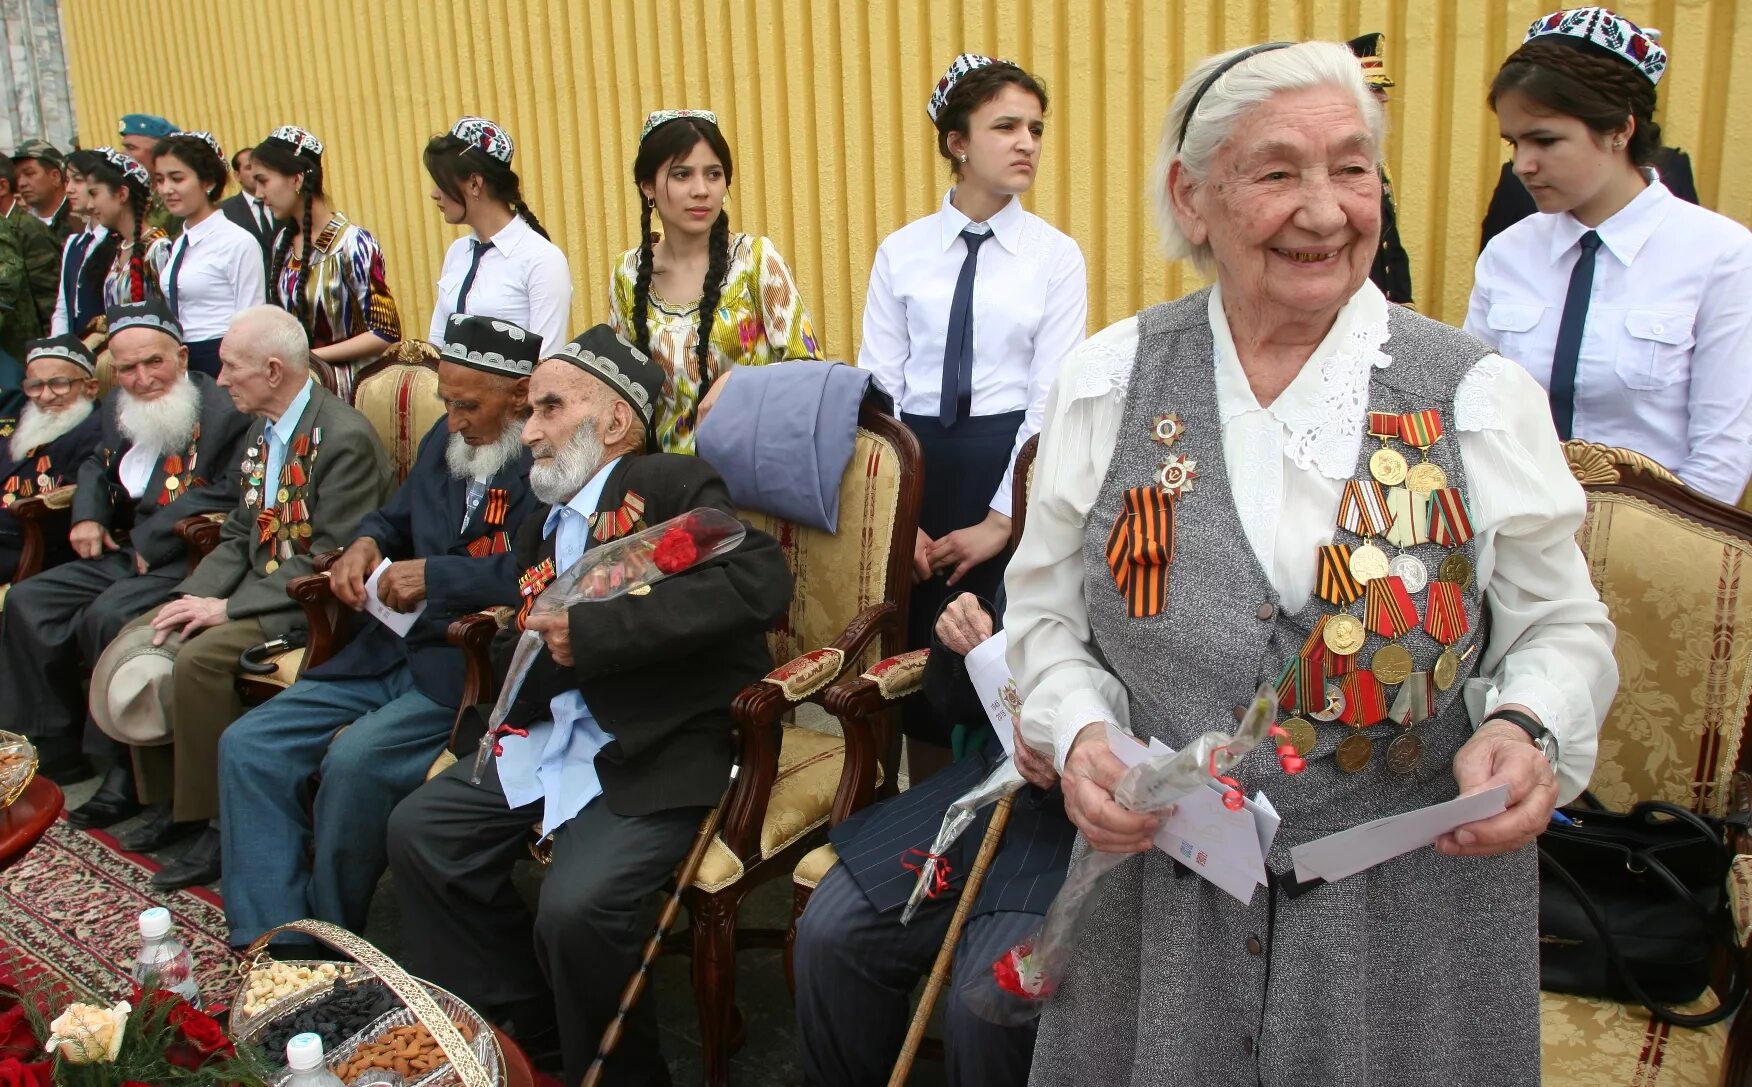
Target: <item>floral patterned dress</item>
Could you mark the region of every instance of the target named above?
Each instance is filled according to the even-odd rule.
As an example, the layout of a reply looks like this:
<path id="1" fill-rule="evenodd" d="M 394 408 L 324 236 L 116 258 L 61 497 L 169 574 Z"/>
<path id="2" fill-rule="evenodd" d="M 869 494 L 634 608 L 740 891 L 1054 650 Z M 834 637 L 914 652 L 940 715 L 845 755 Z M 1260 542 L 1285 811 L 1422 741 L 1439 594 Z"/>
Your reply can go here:
<path id="1" fill-rule="evenodd" d="M 371 233 L 336 212 L 314 240 L 310 273 L 304 284 L 302 305 L 292 305 L 302 264 L 301 244 L 293 249 L 276 281 L 269 285 L 270 300 L 301 317 L 313 348 L 327 347 L 369 330 L 390 345 L 402 339 L 398 308 L 389 288 L 383 252 Z M 354 371 L 370 360 L 330 368 L 335 393 L 351 404 Z"/>

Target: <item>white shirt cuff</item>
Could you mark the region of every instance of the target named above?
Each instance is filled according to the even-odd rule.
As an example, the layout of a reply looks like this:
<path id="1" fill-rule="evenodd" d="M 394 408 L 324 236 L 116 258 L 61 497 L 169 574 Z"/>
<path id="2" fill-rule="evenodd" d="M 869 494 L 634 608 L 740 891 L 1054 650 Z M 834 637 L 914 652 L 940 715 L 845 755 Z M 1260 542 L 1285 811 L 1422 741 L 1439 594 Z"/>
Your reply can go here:
<path id="1" fill-rule="evenodd" d="M 1070 695 L 1059 705 L 1053 734 L 1055 767 L 1062 773 L 1070 750 L 1083 728 L 1092 723 L 1103 722 L 1118 722 L 1118 718 L 1095 691 L 1085 691 Z"/>

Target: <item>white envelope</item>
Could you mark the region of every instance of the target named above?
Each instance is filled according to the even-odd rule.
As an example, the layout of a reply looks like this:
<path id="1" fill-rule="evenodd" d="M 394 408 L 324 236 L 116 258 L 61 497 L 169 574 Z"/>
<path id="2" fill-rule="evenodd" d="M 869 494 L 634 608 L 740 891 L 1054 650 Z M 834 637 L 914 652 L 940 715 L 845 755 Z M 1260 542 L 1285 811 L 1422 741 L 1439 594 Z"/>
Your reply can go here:
<path id="1" fill-rule="evenodd" d="M 1019 714 L 1020 704 L 1012 674 L 1006 660 L 1007 637 L 1005 631 L 999 631 L 964 655 L 964 663 L 970 680 L 1006 754 L 1013 757 L 1014 729 Z"/>
<path id="2" fill-rule="evenodd" d="M 365 586 L 367 594 L 366 611 L 404 639 L 426 607 L 424 600 L 411 612 L 399 612 L 384 604 L 378 594 L 378 584 L 383 573 L 391 564 L 390 560 L 383 559 L 367 580 Z"/>
<path id="3" fill-rule="evenodd" d="M 1507 784 L 1421 809 L 1377 819 L 1291 849 L 1297 880 L 1325 879 L 1329 882 L 1339 880 L 1408 852 L 1434 843 L 1440 836 L 1464 824 L 1494 816 L 1506 809 Z"/>

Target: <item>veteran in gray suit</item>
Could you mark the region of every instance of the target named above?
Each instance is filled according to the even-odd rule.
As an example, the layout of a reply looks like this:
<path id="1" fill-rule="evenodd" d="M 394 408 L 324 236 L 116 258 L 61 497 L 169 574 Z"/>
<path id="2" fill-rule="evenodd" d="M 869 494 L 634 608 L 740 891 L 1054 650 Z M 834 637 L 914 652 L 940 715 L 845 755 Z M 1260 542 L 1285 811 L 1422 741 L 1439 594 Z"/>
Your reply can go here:
<path id="1" fill-rule="evenodd" d="M 208 882 L 219 874 L 217 747 L 221 733 L 243 713 L 236 686 L 240 654 L 250 647 L 305 627 L 302 612 L 286 593 L 290 580 L 313 571 L 311 556 L 339 548 L 351 539 L 362 518 L 385 503 L 394 484 L 390 464 L 378 437 L 363 415 L 316 383 L 310 376 L 308 341 L 299 323 L 279 307 L 261 306 L 238 313 L 220 347 L 222 368 L 218 381 L 240 410 L 259 417 L 244 443 L 241 471 L 242 500 L 227 516 L 218 546 L 177 589 L 180 597 L 130 625 L 150 624 L 159 641 L 179 640 L 171 678 L 172 699 L 171 744 L 134 749 L 142 799 L 149 803 L 169 803 L 170 824 L 209 823 L 183 854 L 154 877 L 155 886 L 175 887 Z"/>

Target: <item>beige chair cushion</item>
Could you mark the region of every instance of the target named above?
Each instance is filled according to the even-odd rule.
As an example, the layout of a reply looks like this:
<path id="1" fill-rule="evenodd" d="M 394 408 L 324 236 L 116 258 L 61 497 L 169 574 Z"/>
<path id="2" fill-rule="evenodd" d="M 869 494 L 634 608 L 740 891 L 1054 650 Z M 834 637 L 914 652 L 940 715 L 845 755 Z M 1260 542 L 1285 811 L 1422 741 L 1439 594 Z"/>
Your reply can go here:
<path id="1" fill-rule="evenodd" d="M 446 747 L 438 755 L 429 769 L 426 776 L 428 781 L 442 773 L 458 761 L 456 755 Z"/>
<path id="2" fill-rule="evenodd" d="M 438 394 L 438 377 L 433 367 L 396 363 L 370 376 L 355 389 L 354 404 L 373 426 L 390 457 L 398 483 L 404 480 L 416 460 L 420 441 L 445 411 Z"/>
<path id="3" fill-rule="evenodd" d="M 1542 1076 L 1543 1087 L 1717 1087 L 1729 1029 L 1727 1021 L 1699 1030 L 1663 1025 L 1641 1007 L 1554 993 L 1541 992 Z M 1699 1012 L 1715 1008 L 1715 998 L 1709 994 L 1680 1011 Z"/>
<path id="4" fill-rule="evenodd" d="M 826 875 L 839 861 L 837 850 L 832 843 L 827 843 L 809 852 L 799 863 L 794 871 L 793 879 L 794 885 L 811 890 L 815 889 Z"/>
<path id="5" fill-rule="evenodd" d="M 307 651 L 304 647 L 281 652 L 272 660 L 276 667 L 275 672 L 265 675 L 251 675 L 244 677 L 253 682 L 284 688 L 291 686 L 296 680 L 303 664 Z"/>

